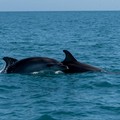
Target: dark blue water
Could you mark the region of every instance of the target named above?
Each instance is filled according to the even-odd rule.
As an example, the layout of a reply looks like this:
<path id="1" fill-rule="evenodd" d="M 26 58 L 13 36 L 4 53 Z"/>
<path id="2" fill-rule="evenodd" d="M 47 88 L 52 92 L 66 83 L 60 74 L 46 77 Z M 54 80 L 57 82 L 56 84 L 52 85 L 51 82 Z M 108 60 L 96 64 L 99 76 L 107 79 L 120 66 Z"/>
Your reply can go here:
<path id="1" fill-rule="evenodd" d="M 72 53 L 78 60 L 104 69 L 113 73 L 94 73 L 72 74 L 62 74 L 54 75 L 56 74 L 32 75 L 6 74 L 0 74 L 0 120 L 68 120 L 120 120 L 120 52 L 120 12 L 13 12 L 15 13 L 9 12 L 0 12 L 0 65 L 1 70 L 4 64 L 2 57 L 7 56 L 14 57 L 18 59 L 34 56 L 42 56 L 54 58 L 60 61 L 64 59 L 63 49 L 66 49 L 72 52 Z"/>

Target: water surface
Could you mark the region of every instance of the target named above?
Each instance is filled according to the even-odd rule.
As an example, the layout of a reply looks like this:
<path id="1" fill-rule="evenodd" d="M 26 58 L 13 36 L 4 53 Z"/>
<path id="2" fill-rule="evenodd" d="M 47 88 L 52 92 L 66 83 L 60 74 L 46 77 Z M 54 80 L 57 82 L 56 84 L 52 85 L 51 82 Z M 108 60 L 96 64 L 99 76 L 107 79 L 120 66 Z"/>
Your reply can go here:
<path id="1" fill-rule="evenodd" d="M 120 120 L 120 73 L 120 47 L 119 49 L 120 44 L 119 40 L 120 36 L 120 12 L 0 12 L 0 69 L 5 64 L 1 57 L 7 56 L 14 57 L 18 59 L 34 56 L 43 56 L 47 57 L 54 58 L 60 61 L 64 60 L 65 54 L 64 56 L 63 50 L 66 49 L 70 51 L 78 60 L 104 69 L 114 73 L 117 72 L 117 74 L 95 73 L 71 74 L 62 74 L 30 75 L 8 74 L 0 74 L 0 119 L 3 120 L 48 120 Z"/>

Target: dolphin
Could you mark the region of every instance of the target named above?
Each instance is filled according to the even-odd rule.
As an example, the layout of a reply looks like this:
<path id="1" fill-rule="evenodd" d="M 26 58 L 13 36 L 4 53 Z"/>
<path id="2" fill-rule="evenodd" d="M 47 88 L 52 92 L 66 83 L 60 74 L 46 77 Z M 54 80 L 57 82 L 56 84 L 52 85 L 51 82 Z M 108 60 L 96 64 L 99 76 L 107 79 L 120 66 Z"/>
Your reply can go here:
<path id="1" fill-rule="evenodd" d="M 64 63 L 62 64 L 68 66 L 68 69 L 67 69 L 63 72 L 68 73 L 80 73 L 92 71 L 95 72 L 100 72 L 104 70 L 101 69 L 96 67 L 83 63 L 80 62 L 76 60 L 74 56 L 67 50 L 63 50 L 63 51 L 65 54 L 65 59 L 60 63 Z"/>
<path id="2" fill-rule="evenodd" d="M 12 73 L 27 74 L 35 74 L 47 72 L 53 72 L 55 73 L 57 71 L 61 71 L 61 72 L 65 70 L 66 69 L 68 69 L 68 67 L 64 65 L 60 62 L 59 62 L 56 60 L 51 58 L 43 57 L 32 57 L 19 60 L 12 58 L 8 57 L 4 57 L 3 59 L 6 63 L 6 65 L 2 73 Z"/>
<path id="3" fill-rule="evenodd" d="M 16 62 L 17 61 L 19 61 L 17 59 L 10 57 L 3 57 L 3 59 L 6 63 L 5 67 L 0 71 L 0 73 L 6 73 L 9 66 L 10 66 Z"/>

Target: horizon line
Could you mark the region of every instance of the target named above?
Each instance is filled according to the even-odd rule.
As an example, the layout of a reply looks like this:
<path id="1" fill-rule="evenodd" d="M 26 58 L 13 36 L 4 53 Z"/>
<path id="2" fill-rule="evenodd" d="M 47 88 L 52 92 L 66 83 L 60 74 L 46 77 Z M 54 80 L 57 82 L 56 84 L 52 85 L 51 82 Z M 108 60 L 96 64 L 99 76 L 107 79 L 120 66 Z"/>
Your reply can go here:
<path id="1" fill-rule="evenodd" d="M 5 10 L 0 10 L 0 12 L 120 12 L 120 10 L 7 10 L 9 11 Z"/>

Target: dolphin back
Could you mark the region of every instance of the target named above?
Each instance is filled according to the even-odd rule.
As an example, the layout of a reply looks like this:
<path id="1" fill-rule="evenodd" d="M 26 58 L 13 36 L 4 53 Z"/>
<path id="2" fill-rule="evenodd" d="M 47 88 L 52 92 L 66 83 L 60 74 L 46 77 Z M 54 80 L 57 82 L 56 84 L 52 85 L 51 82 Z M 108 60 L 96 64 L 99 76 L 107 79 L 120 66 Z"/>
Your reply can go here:
<path id="1" fill-rule="evenodd" d="M 66 55 L 64 60 L 61 62 L 65 65 L 68 66 L 69 69 L 68 69 L 63 72 L 68 73 L 79 73 L 92 71 L 95 72 L 100 72 L 104 70 L 101 69 L 96 67 L 83 63 L 80 62 L 76 60 L 72 54 L 68 51 L 67 50 L 63 50 L 63 51 L 65 54 Z"/>

